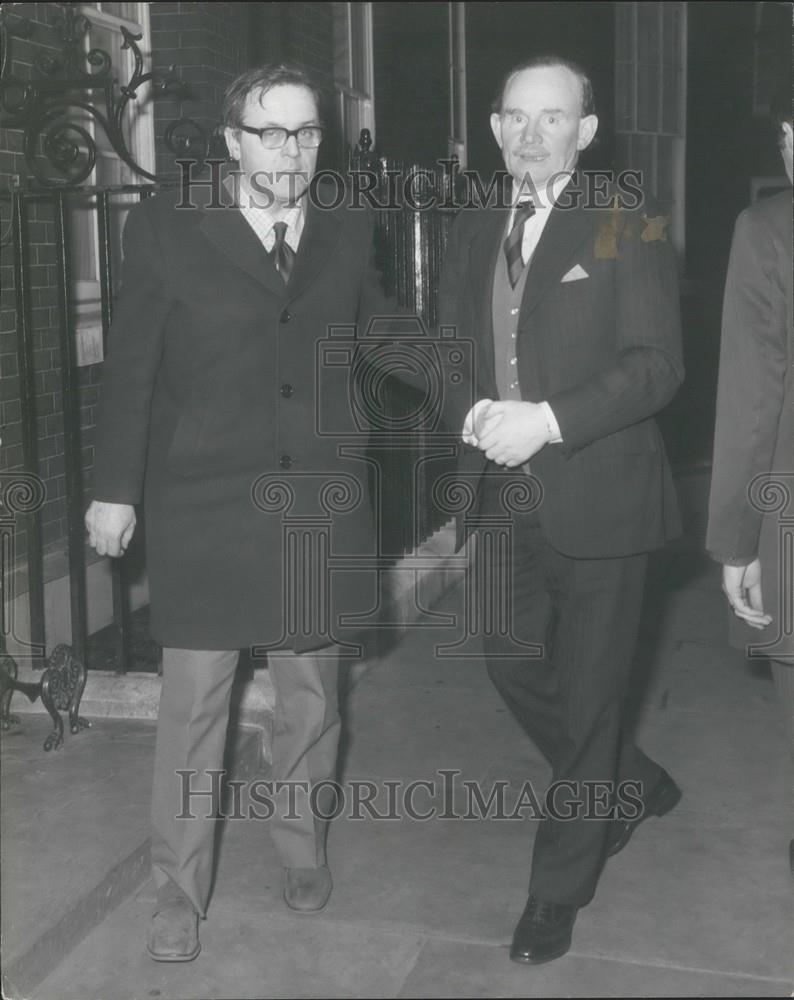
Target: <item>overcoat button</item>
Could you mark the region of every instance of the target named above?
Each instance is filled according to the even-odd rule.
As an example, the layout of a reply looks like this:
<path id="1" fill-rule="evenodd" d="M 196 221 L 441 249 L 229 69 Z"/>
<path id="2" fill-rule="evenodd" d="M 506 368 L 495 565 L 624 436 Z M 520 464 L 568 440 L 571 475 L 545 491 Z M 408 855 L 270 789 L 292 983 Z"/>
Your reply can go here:
<path id="1" fill-rule="evenodd" d="M 287 469 L 291 468 L 293 464 L 293 460 L 291 456 L 287 454 L 284 454 L 280 456 L 279 464 L 282 469 Z"/>
<path id="2" fill-rule="evenodd" d="M 280 389 L 281 395 L 285 398 L 290 398 L 293 394 L 294 390 L 292 385 L 288 383 L 283 383 Z"/>

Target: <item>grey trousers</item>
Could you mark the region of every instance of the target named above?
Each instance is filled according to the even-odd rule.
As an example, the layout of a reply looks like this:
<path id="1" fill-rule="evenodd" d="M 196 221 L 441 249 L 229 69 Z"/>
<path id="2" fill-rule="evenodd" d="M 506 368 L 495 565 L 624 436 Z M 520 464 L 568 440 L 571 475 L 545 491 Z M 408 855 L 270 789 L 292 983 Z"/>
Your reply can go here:
<path id="1" fill-rule="evenodd" d="M 794 664 L 778 660 L 770 660 L 771 668 L 777 694 L 783 713 L 789 754 L 794 758 Z"/>
<path id="2" fill-rule="evenodd" d="M 240 651 L 204 651 L 167 648 L 163 649 L 163 674 L 157 733 L 151 815 L 151 856 L 154 881 L 157 889 L 172 880 L 185 892 L 201 915 L 205 914 L 211 885 L 216 818 L 209 793 L 219 781 L 207 772 L 221 772 L 226 740 L 231 690 Z M 283 650 L 268 655 L 268 666 L 275 690 L 275 715 L 271 779 L 309 787 L 334 778 L 340 729 L 337 695 L 338 649 L 327 647 L 314 653 L 299 655 Z M 275 811 L 270 821 L 270 831 L 280 862 L 286 867 L 317 867 L 325 864 L 325 822 L 314 819 L 306 795 L 289 803 L 287 796 L 274 798 Z M 191 772 L 188 785 L 179 772 Z M 186 789 L 191 793 L 186 807 Z"/>
<path id="3" fill-rule="evenodd" d="M 789 769 L 788 773 L 792 782 L 789 792 L 789 815 L 794 823 L 794 664 L 777 660 L 770 660 L 777 695 L 782 709 L 784 717 Z"/>

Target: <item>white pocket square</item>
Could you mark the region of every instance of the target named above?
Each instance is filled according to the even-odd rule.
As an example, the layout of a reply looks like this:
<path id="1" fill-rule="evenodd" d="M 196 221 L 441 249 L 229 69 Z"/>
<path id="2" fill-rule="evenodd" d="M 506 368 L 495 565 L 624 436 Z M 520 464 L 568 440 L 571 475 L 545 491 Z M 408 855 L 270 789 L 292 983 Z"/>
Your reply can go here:
<path id="1" fill-rule="evenodd" d="M 561 278 L 561 283 L 580 280 L 588 278 L 590 276 L 581 265 L 577 264 Z"/>

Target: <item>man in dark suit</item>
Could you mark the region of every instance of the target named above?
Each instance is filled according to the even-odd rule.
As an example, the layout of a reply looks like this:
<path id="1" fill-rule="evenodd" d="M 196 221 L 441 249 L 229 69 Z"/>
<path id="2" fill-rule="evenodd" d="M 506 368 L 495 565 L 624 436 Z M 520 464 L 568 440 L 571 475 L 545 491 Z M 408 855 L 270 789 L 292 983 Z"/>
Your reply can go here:
<path id="1" fill-rule="evenodd" d="M 527 905 L 513 935 L 511 959 L 539 964 L 567 952 L 577 910 L 590 901 L 605 857 L 622 849 L 642 817 L 669 811 L 681 795 L 671 777 L 636 747 L 624 729 L 624 698 L 637 634 L 648 551 L 660 547 L 679 530 L 675 493 L 654 414 L 668 402 L 682 380 L 676 262 L 661 219 L 644 204 L 630 208 L 588 186 L 575 169 L 579 153 L 591 143 L 597 128 L 590 82 L 581 68 L 558 57 L 542 57 L 512 71 L 506 78 L 490 123 L 513 183 L 512 209 L 462 210 L 451 232 L 442 282 L 441 320 L 474 341 L 479 402 L 459 419 L 469 451 L 462 457 L 467 475 L 477 477 L 480 518 L 505 518 L 505 498 L 529 471 L 542 489 L 542 501 L 534 512 L 511 512 L 512 544 L 508 552 L 490 549 L 490 579 L 509 578 L 511 628 L 486 632 L 484 642 L 489 674 L 511 710 L 551 764 L 560 817 L 547 816 L 537 829 Z M 592 811 L 587 782 L 607 783 L 610 807 L 618 804 L 618 782 L 634 782 L 644 809 L 637 812 Z M 521 655 L 519 643 L 543 644 L 543 656 Z"/>
<path id="2" fill-rule="evenodd" d="M 744 209 L 736 222 L 725 289 L 715 439 L 706 548 L 723 566 L 723 589 L 734 614 L 730 631 L 731 643 L 739 648 L 755 647 L 755 656 L 768 656 L 785 716 L 790 752 L 794 753 L 794 581 L 791 561 L 784 558 L 786 544 L 784 522 L 794 515 L 794 315 L 792 307 L 792 193 L 790 188 Z M 778 118 L 781 151 L 788 178 L 792 180 L 792 126 L 789 94 Z M 794 871 L 794 845 L 792 841 L 792 867 Z"/>
<path id="3" fill-rule="evenodd" d="M 305 790 L 334 777 L 340 724 L 336 696 L 339 615 L 374 608 L 372 573 L 329 573 L 322 555 L 367 557 L 375 554 L 365 463 L 340 457 L 336 432 L 351 426 L 351 406 L 346 393 L 322 394 L 316 351 L 331 325 L 363 324 L 385 308 L 372 258 L 372 223 L 364 211 L 350 211 L 333 187 L 308 196 L 323 133 L 316 88 L 301 69 L 280 65 L 249 71 L 230 86 L 224 105 L 225 136 L 232 158 L 239 162 L 238 190 L 227 184 L 219 207 L 205 188 L 195 184 L 187 201 L 206 201 L 189 207 L 183 194 L 156 196 L 131 211 L 125 231 L 123 281 L 104 368 L 92 502 L 85 521 L 98 553 L 120 556 L 135 530 L 135 505 L 144 501 L 152 634 L 164 647 L 152 810 L 152 860 L 158 900 L 146 947 L 156 961 L 187 961 L 199 954 L 197 916 L 205 914 L 212 872 L 214 821 L 205 799 L 193 796 L 186 821 L 178 770 L 191 771 L 190 792 L 210 790 L 209 772 L 221 769 L 232 682 L 240 648 L 265 646 L 276 695 L 272 778 L 294 784 L 298 804 L 278 803 L 270 831 L 285 869 L 285 902 L 298 911 L 317 911 L 326 904 L 332 885 L 325 852 L 325 824 L 314 816 Z"/>

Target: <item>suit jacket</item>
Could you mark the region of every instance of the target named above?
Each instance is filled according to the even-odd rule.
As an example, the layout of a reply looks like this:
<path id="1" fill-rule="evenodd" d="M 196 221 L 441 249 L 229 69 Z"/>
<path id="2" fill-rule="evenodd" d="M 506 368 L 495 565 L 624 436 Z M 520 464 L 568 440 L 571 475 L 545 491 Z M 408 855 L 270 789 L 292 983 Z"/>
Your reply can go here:
<path id="1" fill-rule="evenodd" d="M 739 622 L 732 626 L 732 640 L 737 646 L 770 644 L 768 653 L 777 657 L 794 656 L 794 637 L 791 631 L 794 597 L 791 562 L 782 564 L 784 519 L 788 519 L 789 538 L 794 514 L 794 326 L 792 303 L 792 192 L 788 190 L 755 204 L 741 213 L 735 226 L 724 296 L 715 440 L 706 548 L 720 561 L 744 565 L 760 557 L 765 611 L 773 615 L 773 623 L 763 631 L 753 630 Z M 765 473 L 779 484 L 765 492 L 762 486 Z M 788 610 L 788 635 L 782 624 L 783 610 Z M 781 588 L 783 571 L 787 573 L 786 586 Z"/>
<path id="2" fill-rule="evenodd" d="M 134 504 L 144 501 L 152 635 L 165 646 L 229 650 L 261 642 L 305 649 L 328 642 L 338 614 L 364 612 L 375 606 L 375 571 L 308 572 L 310 562 L 375 554 L 366 463 L 340 454 L 340 436 L 355 430 L 344 360 L 328 366 L 321 355 L 332 325 L 359 324 L 386 308 L 372 260 L 372 221 L 364 212 L 308 206 L 303 234 L 287 287 L 256 236 L 236 207 L 179 209 L 174 195 L 160 195 L 132 209 L 125 230 L 122 288 L 110 334 L 98 415 L 93 491 L 98 500 Z"/>
<path id="3" fill-rule="evenodd" d="M 563 444 L 546 446 L 530 460 L 531 472 L 542 482 L 543 500 L 537 512 L 550 544 L 572 558 L 627 556 L 659 547 L 679 531 L 678 505 L 663 444 L 653 416 L 670 400 L 683 378 L 676 262 L 672 247 L 649 220 L 657 216 L 647 205 L 634 211 L 586 208 L 575 176 L 550 215 L 530 264 L 520 310 L 517 338 L 517 364 L 522 399 L 535 402 L 548 400 L 559 423 Z M 496 255 L 502 252 L 508 210 L 462 211 L 453 225 L 445 261 L 440 308 L 442 323 L 457 325 L 459 338 L 471 338 L 476 365 L 472 373 L 477 398 L 495 398 L 491 295 Z M 481 452 L 462 455 L 462 467 L 476 475 L 485 468 Z M 561 280 L 577 264 L 587 276 L 577 280 Z M 462 426 L 463 412 L 450 416 Z"/>

